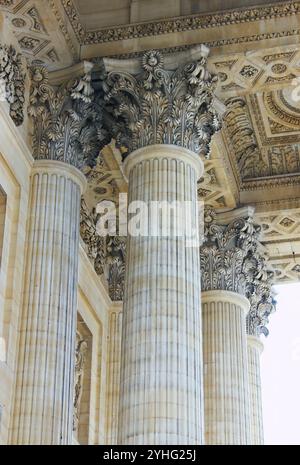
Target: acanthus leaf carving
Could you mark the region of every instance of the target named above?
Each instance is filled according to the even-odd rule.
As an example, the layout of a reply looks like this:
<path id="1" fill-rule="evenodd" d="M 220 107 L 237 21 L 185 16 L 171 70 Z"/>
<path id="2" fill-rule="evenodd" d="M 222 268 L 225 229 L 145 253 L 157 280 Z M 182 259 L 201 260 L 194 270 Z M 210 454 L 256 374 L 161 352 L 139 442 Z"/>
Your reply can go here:
<path id="1" fill-rule="evenodd" d="M 250 302 L 250 309 L 247 315 L 246 324 L 247 334 L 258 337 L 262 334 L 268 337 L 269 331 L 266 326 L 268 324 L 270 314 L 274 312 L 276 308 L 275 294 L 274 292 L 273 285 L 275 273 L 268 265 L 268 260 L 267 256 L 261 253 L 255 253 L 248 261 L 246 265 L 248 274 L 251 279 L 248 279 L 247 293 L 246 294 Z"/>
<path id="2" fill-rule="evenodd" d="M 0 99 L 4 99 L 9 103 L 10 111 L 10 115 L 16 126 L 20 126 L 23 122 L 24 118 L 24 113 L 23 113 L 25 98 L 25 75 L 22 68 L 21 55 L 17 53 L 14 47 L 0 44 L 0 93 L 1 91 Z"/>
<path id="3" fill-rule="evenodd" d="M 218 78 L 210 74 L 207 69 L 207 59 L 204 55 L 197 61 L 186 64 L 181 64 L 176 70 L 169 71 L 164 68 L 163 55 L 158 51 L 152 50 L 145 53 L 141 60 L 141 72 L 135 75 L 122 71 L 110 71 L 107 75 L 104 85 L 108 111 L 112 116 L 109 125 L 113 119 L 113 135 L 119 146 L 125 146 L 131 152 L 139 148 L 153 144 L 172 144 L 181 146 L 208 157 L 212 135 L 221 128 L 221 120 L 214 106 L 214 92 Z"/>
<path id="4" fill-rule="evenodd" d="M 97 224 L 99 217 L 94 210 L 90 211 L 82 198 L 81 209 L 80 230 L 82 239 L 85 245 L 87 254 L 92 263 L 97 274 L 102 275 L 106 278 L 108 285 L 108 290 L 110 297 L 113 301 L 122 301 L 124 292 L 125 267 L 126 251 L 126 237 L 120 236 L 108 236 L 104 237 L 98 234 L 97 229 Z"/>
<path id="5" fill-rule="evenodd" d="M 247 276 L 244 270 L 244 263 L 250 251 L 255 251 L 257 238 L 260 231 L 259 227 L 253 224 L 252 217 L 235 219 L 227 225 L 216 224 L 216 213 L 211 207 L 207 205 L 204 211 L 204 242 L 200 249 L 200 257 L 202 288 L 203 291 L 210 290 L 227 290 L 238 293 L 245 294 L 247 285 Z"/>
<path id="6" fill-rule="evenodd" d="M 247 333 L 252 335 L 269 334 L 266 326 L 269 316 L 275 309 L 274 293 L 272 288 L 274 273 L 267 264 L 267 256 L 262 250 L 260 242 L 261 227 L 253 222 L 253 215 L 234 219 L 228 224 L 217 224 L 215 210 L 207 205 L 204 211 L 204 242 L 200 249 L 200 258 L 202 291 L 215 290 L 225 290 L 238 293 L 247 297 L 250 303 L 250 309 L 247 316 L 246 323 Z"/>
<path id="7" fill-rule="evenodd" d="M 80 169 L 87 165 L 93 167 L 102 147 L 108 142 L 107 132 L 103 129 L 102 120 L 102 99 L 100 94 L 95 91 L 92 85 L 91 72 L 82 77 L 74 79 L 57 87 L 50 86 L 47 68 L 41 65 L 36 65 L 31 68 L 32 84 L 28 112 L 34 122 L 33 143 L 33 154 L 36 159 L 49 159 L 61 161 L 68 163 Z"/>

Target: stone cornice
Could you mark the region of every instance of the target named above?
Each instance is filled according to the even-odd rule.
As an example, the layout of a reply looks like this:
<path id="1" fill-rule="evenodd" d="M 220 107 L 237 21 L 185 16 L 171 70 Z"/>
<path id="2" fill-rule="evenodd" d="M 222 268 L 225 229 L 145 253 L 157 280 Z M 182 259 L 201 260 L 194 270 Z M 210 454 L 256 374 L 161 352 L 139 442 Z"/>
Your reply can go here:
<path id="1" fill-rule="evenodd" d="M 300 174 L 296 173 L 296 174 L 283 175 L 273 176 L 262 178 L 249 179 L 249 180 L 243 182 L 240 187 L 240 191 L 252 191 L 268 189 L 272 188 L 276 189 L 280 186 L 298 186 L 300 182 Z"/>
<path id="2" fill-rule="evenodd" d="M 109 42 L 150 36 L 154 36 L 178 32 L 209 28 L 214 28 L 234 24 L 246 23 L 255 21 L 271 19 L 296 15 L 300 12 L 300 2 L 286 2 L 264 6 L 223 11 L 223 12 L 178 17 L 164 20 L 155 21 L 131 24 L 123 26 L 117 26 L 103 29 L 96 31 L 88 31 L 82 26 L 78 12 L 72 0 L 61 0 L 70 22 L 80 44 L 84 45 Z"/>
<path id="3" fill-rule="evenodd" d="M 300 36 L 300 29 L 285 30 L 273 32 L 249 35 L 245 35 L 238 37 L 224 38 L 211 41 L 202 41 L 202 44 L 206 46 L 211 49 L 224 46 L 247 43 L 257 42 L 266 40 Z M 197 45 L 197 43 L 191 43 L 185 45 L 171 46 L 162 48 L 156 47 L 163 53 L 175 53 L 191 49 Z M 106 56 L 122 59 L 135 58 L 141 57 L 145 50 L 140 51 L 136 51 L 125 53 L 105 53 L 105 57 Z M 89 57 L 89 60 L 96 63 L 100 60 L 102 60 L 102 57 L 95 56 L 93 57 Z"/>

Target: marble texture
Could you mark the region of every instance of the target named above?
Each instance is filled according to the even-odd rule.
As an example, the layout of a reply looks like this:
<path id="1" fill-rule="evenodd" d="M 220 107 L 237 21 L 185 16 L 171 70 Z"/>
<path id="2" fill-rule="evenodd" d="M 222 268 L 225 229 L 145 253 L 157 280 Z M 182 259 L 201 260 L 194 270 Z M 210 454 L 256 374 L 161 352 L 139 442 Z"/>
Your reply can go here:
<path id="1" fill-rule="evenodd" d="M 246 314 L 249 309 L 249 301 L 235 292 L 214 290 L 202 292 L 203 345 L 204 383 L 205 413 L 205 445 L 246 445 L 251 443 L 250 430 L 249 389 L 246 330 L 245 322 Z"/>
<path id="2" fill-rule="evenodd" d="M 28 218 L 27 255 L 19 347 L 19 364 L 16 383 L 16 394 L 12 443 L 17 444 L 72 444 L 73 385 L 75 354 L 75 342 L 77 302 L 80 197 L 85 185 L 84 176 L 74 168 L 61 162 L 43 160 L 34 164 L 31 181 L 30 212 Z"/>
<path id="3" fill-rule="evenodd" d="M 258 337 L 247 335 L 247 342 L 248 365 L 249 377 L 250 403 L 251 438 L 251 445 L 263 445 L 264 443 L 263 418 L 262 403 L 262 393 L 260 367 L 260 358 L 264 347 L 262 342 Z"/>
<path id="4" fill-rule="evenodd" d="M 121 381 L 118 444 L 144 444 L 161 445 L 184 444 L 203 444 L 203 426 L 202 355 L 199 253 L 187 246 L 187 237 L 173 237 L 171 234 L 165 237 L 137 237 L 129 236 L 123 317 L 122 351 L 121 356 Z M 150 201 L 190 200 L 196 209 L 196 182 L 202 171 L 202 161 L 193 153 L 177 146 L 155 145 L 134 151 L 126 160 L 125 171 L 129 179 L 129 202 L 136 200 L 144 200 L 149 206 Z M 177 221 L 183 222 L 184 218 L 178 216 Z"/>

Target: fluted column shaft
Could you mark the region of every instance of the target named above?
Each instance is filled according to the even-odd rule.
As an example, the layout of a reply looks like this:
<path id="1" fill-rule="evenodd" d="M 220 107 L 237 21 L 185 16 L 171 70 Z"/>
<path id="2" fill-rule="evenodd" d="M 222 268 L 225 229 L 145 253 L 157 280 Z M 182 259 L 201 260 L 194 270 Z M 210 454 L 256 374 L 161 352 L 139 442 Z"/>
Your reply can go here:
<path id="1" fill-rule="evenodd" d="M 118 440 L 119 444 L 202 444 L 203 409 L 202 400 L 202 367 L 200 289 L 200 273 L 198 252 L 192 247 L 187 247 L 187 236 L 158 236 L 133 237 L 129 235 L 127 254 L 127 263 L 123 321 L 121 372 L 121 386 Z M 129 178 L 129 204 L 135 200 L 143 201 L 149 206 L 150 201 L 189 201 L 193 203 L 195 219 L 196 213 L 197 180 L 202 171 L 202 164 L 199 157 L 188 150 L 177 146 L 153 145 L 133 152 L 126 160 L 125 169 Z M 184 217 L 179 215 L 176 220 L 183 223 Z"/>
<path id="2" fill-rule="evenodd" d="M 248 335 L 247 340 L 248 363 L 249 377 L 250 403 L 251 440 L 251 445 L 263 445 L 264 443 L 263 423 L 262 400 L 261 384 L 260 361 L 261 354 L 263 350 L 263 344 L 258 337 L 254 336 Z"/>
<path id="3" fill-rule="evenodd" d="M 78 170 L 67 164 L 50 160 L 35 161 L 32 177 L 30 209 L 28 229 L 26 273 L 20 335 L 19 369 L 17 375 L 16 397 L 12 443 L 21 444 L 70 444 L 72 440 L 73 388 L 74 362 L 77 302 L 77 282 L 79 230 L 80 199 L 85 180 L 83 176 Z"/>
<path id="4" fill-rule="evenodd" d="M 214 444 L 221 445 L 245 445 L 250 443 L 250 434 L 249 423 L 250 419 L 249 404 L 249 391 L 247 361 L 246 327 L 245 320 L 250 305 L 246 298 L 236 293 L 228 291 L 211 290 L 202 293 L 203 344 L 204 382 L 205 412 L 205 444 L 210 445 Z"/>

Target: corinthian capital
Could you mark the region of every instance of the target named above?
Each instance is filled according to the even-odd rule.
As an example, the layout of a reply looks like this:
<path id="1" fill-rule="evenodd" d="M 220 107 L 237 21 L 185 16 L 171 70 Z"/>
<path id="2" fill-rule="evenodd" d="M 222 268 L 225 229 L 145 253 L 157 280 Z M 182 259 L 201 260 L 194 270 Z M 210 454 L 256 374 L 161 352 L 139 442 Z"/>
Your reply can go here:
<path id="1" fill-rule="evenodd" d="M 142 147 L 153 144 L 172 144 L 181 146 L 208 157 L 210 149 L 210 142 L 213 134 L 220 129 L 221 125 L 220 117 L 216 109 L 218 105 L 214 92 L 218 78 L 207 71 L 207 61 L 208 49 L 202 45 L 189 51 L 176 54 L 163 56 L 161 52 L 153 50 L 144 53 L 141 60 L 120 60 L 104 59 L 104 64 L 107 74 L 104 86 L 106 94 L 107 108 L 111 116 L 111 126 L 113 130 L 113 135 L 120 146 L 125 146 L 130 152 Z"/>
<path id="2" fill-rule="evenodd" d="M 249 279 L 249 273 L 248 260 L 257 250 L 260 227 L 254 224 L 253 219 L 253 209 L 246 209 L 236 215 L 217 215 L 215 211 L 210 207 L 206 207 L 204 214 L 204 242 L 200 250 L 200 260 L 201 270 L 202 290 L 226 290 L 246 295 Z"/>
<path id="3" fill-rule="evenodd" d="M 33 155 L 35 159 L 50 159 L 68 163 L 80 169 L 85 165 L 93 166 L 100 150 L 106 141 L 106 133 L 102 127 L 102 102 L 100 96 L 95 91 L 92 85 L 90 72 L 79 78 L 73 79 L 58 86 L 52 86 L 49 81 L 49 76 L 46 67 L 38 65 L 31 68 L 31 84 L 30 102 L 28 113 L 32 118 L 34 127 L 33 134 Z"/>
<path id="4" fill-rule="evenodd" d="M 14 47 L 0 44 L 0 101 L 5 100 L 9 103 L 10 109 L 10 115 L 16 126 L 20 126 L 23 122 L 24 117 L 23 110 L 25 98 L 24 96 L 25 88 L 25 75 L 22 68 L 21 55 L 17 53 Z"/>
<path id="5" fill-rule="evenodd" d="M 245 296 L 250 301 L 250 309 L 246 321 L 247 334 L 257 336 L 262 334 L 268 335 L 267 325 L 269 316 L 275 309 L 274 292 L 272 288 L 274 273 L 268 265 L 268 258 L 260 241 L 260 235 L 261 229 L 259 225 L 255 224 L 253 218 L 254 208 L 244 208 L 223 214 L 218 214 L 211 207 L 206 206 L 204 212 L 204 242 L 200 250 L 200 256 L 202 291 L 215 290 L 226 290 L 238 293 Z"/>

